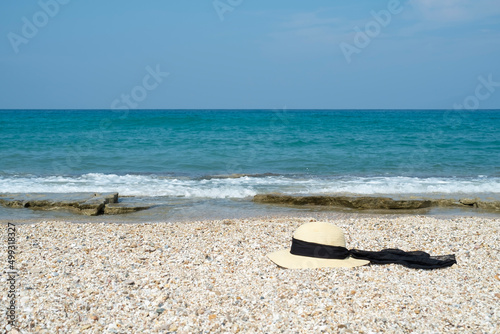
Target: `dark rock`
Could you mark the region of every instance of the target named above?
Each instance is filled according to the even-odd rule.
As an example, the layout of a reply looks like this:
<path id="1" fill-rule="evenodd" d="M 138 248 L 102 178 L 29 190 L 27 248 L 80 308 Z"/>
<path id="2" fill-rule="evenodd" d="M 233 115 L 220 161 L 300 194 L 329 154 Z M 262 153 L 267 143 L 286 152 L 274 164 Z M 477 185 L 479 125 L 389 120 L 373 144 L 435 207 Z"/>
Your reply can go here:
<path id="1" fill-rule="evenodd" d="M 424 199 L 396 200 L 386 197 L 368 197 L 320 195 L 316 196 L 294 196 L 279 194 L 260 194 L 253 197 L 254 202 L 262 203 L 301 206 L 324 206 L 348 208 L 360 210 L 411 210 L 434 207 L 453 208 L 451 207 L 466 208 L 477 208 L 490 211 L 500 211 L 500 201 L 482 201 L 478 199 Z"/>
<path id="2" fill-rule="evenodd" d="M 481 209 L 491 211 L 500 211 L 500 201 L 492 201 L 488 202 L 484 201 L 478 201 L 476 204 L 479 209 Z"/>
<path id="3" fill-rule="evenodd" d="M 152 206 L 139 206 L 133 203 L 111 203 L 113 204 L 109 204 L 104 207 L 104 214 L 114 215 L 119 214 L 124 214 L 148 209 Z"/>
<path id="4" fill-rule="evenodd" d="M 462 198 L 464 199 L 460 199 L 459 201 L 461 204 L 470 206 L 477 207 L 477 205 L 478 199 L 476 199 Z"/>
<path id="5" fill-rule="evenodd" d="M 461 207 L 465 206 L 458 201 L 454 199 L 432 199 L 432 206 L 435 207 L 441 207 L 445 208 L 450 207 Z"/>
<path id="6" fill-rule="evenodd" d="M 296 196 L 269 194 L 267 195 L 258 195 L 254 196 L 254 201 L 261 203 L 286 204 L 291 205 L 315 205 L 326 206 L 345 207 L 355 209 L 369 209 L 410 210 L 414 209 L 427 208 L 431 206 L 431 200 L 395 200 L 385 197 L 358 197 L 336 196 Z"/>
<path id="7" fill-rule="evenodd" d="M 118 193 L 30 193 L 26 194 L 0 194 L 0 204 L 5 206 L 15 208 L 29 208 L 35 210 L 68 210 L 80 214 L 93 216 L 103 214 L 106 205 L 118 202 Z"/>

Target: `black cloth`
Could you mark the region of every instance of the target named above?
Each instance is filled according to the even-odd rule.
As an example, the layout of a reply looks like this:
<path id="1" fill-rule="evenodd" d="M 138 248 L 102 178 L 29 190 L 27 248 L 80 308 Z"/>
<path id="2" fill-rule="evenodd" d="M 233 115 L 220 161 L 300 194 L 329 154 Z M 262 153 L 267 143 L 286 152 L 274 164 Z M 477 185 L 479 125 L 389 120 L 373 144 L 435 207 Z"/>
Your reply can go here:
<path id="1" fill-rule="evenodd" d="M 454 254 L 446 255 L 434 256 L 422 251 L 411 251 L 407 252 L 399 249 L 386 249 L 379 251 L 368 251 L 353 249 L 349 250 L 345 247 L 331 246 L 308 242 L 292 238 L 292 244 L 290 253 L 295 255 L 329 259 L 344 259 L 350 256 L 357 259 L 369 260 L 371 264 L 400 264 L 409 268 L 422 269 L 435 269 L 448 267 L 457 263 Z"/>

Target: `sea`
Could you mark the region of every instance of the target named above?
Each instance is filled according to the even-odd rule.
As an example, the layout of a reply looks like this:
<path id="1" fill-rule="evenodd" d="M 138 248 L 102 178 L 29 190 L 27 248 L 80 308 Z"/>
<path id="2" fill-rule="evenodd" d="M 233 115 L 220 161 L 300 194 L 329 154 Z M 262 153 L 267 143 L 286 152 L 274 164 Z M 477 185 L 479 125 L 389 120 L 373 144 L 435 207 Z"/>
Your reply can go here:
<path id="1" fill-rule="evenodd" d="M 122 201 L 149 203 L 153 209 L 112 218 L 97 217 L 84 219 L 126 221 L 161 221 L 199 219 L 218 219 L 249 216 L 310 213 L 315 208 L 294 208 L 258 204 L 251 201 L 254 195 L 272 193 L 303 195 L 343 195 L 386 196 L 396 198 L 424 197 L 451 198 L 476 197 L 500 200 L 500 110 L 297 110 L 277 109 L 273 110 L 0 110 L 0 193 L 41 193 L 118 192 Z M 0 208 L 0 219 L 38 220 L 43 219 L 78 219 L 70 213 Z"/>

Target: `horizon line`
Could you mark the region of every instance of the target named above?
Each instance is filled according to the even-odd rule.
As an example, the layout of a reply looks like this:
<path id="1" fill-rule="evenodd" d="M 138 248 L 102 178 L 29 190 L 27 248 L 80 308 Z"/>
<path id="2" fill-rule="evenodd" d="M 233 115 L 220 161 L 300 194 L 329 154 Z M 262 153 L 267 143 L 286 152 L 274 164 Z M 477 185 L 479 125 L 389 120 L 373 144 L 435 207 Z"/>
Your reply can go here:
<path id="1" fill-rule="evenodd" d="M 162 108 L 142 109 L 138 108 L 122 109 L 91 108 L 0 108 L 0 111 L 115 111 L 119 112 L 132 111 L 205 111 L 213 110 L 230 111 L 271 111 L 275 110 L 302 111 L 450 111 L 463 111 L 467 112 L 482 111 L 491 111 L 500 110 L 500 106 L 499 108 L 476 109 L 472 110 L 444 108 L 418 108 L 414 109 L 404 108 L 331 108 L 165 108 L 167 109 Z"/>

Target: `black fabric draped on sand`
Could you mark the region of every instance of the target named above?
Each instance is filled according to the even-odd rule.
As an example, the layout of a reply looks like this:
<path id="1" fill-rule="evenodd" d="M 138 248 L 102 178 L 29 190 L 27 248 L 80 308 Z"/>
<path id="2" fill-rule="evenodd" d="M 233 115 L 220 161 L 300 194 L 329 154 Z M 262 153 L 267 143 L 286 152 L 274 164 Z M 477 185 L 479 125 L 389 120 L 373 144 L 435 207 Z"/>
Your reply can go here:
<path id="1" fill-rule="evenodd" d="M 405 251 L 398 249 L 386 249 L 379 251 L 368 251 L 353 249 L 349 250 L 343 247 L 325 245 L 303 241 L 292 238 L 292 244 L 290 253 L 295 255 L 319 258 L 328 259 L 344 259 L 350 256 L 357 259 L 369 260 L 371 264 L 400 264 L 409 268 L 422 269 L 435 269 L 449 267 L 456 263 L 455 254 L 434 256 L 422 251 Z"/>

